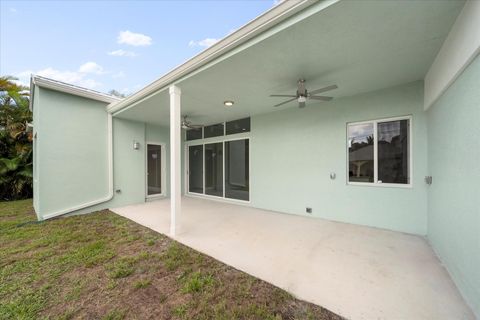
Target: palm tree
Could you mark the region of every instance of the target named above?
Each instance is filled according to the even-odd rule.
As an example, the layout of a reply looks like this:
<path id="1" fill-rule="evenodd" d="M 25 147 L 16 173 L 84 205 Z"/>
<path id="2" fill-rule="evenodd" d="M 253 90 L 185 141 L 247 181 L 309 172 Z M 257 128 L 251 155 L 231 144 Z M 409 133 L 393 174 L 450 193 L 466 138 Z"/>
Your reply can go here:
<path id="1" fill-rule="evenodd" d="M 29 95 L 28 88 L 15 83 L 16 78 L 8 76 L 2 76 L 0 79 L 0 200 L 10 200 L 31 197 L 32 193 L 32 135 L 27 129 L 29 124 L 32 120 L 32 115 L 29 109 Z"/>

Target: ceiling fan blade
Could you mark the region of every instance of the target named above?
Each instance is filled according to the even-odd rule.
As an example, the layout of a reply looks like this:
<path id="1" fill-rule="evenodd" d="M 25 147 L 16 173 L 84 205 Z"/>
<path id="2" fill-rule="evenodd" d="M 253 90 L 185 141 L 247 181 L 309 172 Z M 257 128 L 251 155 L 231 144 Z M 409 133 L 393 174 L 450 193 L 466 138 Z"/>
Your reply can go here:
<path id="1" fill-rule="evenodd" d="M 333 85 L 329 86 L 319 89 L 311 91 L 309 91 L 309 94 L 312 95 L 319 93 L 325 92 L 328 91 L 335 89 L 339 88 L 338 87 L 337 85 Z"/>
<path id="2" fill-rule="evenodd" d="M 299 108 L 303 108 L 307 105 L 306 104 L 303 100 L 303 102 L 299 102 Z"/>
<path id="3" fill-rule="evenodd" d="M 291 99 L 290 99 L 281 103 L 274 105 L 274 107 L 277 107 L 293 101 L 297 99 L 296 97 Z"/>
<path id="4" fill-rule="evenodd" d="M 200 129 L 204 127 L 203 125 L 196 125 L 191 123 L 191 121 L 187 120 L 188 116 L 186 115 L 185 115 L 181 117 L 183 118 L 183 119 L 181 124 L 182 128 L 187 129 Z"/>
<path id="5" fill-rule="evenodd" d="M 333 99 L 332 97 L 322 96 L 310 96 L 309 99 L 318 100 L 325 101 L 329 101 Z"/>
<path id="6" fill-rule="evenodd" d="M 296 97 L 296 95 L 270 95 L 270 97 Z"/>

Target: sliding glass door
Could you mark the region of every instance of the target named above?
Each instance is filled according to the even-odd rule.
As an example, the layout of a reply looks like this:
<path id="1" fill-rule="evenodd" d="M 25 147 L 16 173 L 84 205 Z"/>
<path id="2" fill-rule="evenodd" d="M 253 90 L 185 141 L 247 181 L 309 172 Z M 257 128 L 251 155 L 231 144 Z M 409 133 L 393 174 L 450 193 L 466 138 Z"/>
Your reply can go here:
<path id="1" fill-rule="evenodd" d="M 205 144 L 205 194 L 210 195 L 222 197 L 223 195 L 223 142 L 218 142 L 220 143 Z"/>
<path id="2" fill-rule="evenodd" d="M 245 201 L 249 200 L 249 139 L 240 139 L 197 145 L 188 146 L 188 192 L 192 193 Z"/>
<path id="3" fill-rule="evenodd" d="M 188 171 L 189 185 L 189 192 L 194 193 L 199 193 L 203 194 L 203 145 L 189 146 L 189 166 Z"/>
<path id="4" fill-rule="evenodd" d="M 225 144 L 225 197 L 228 198 L 249 201 L 249 140 L 247 139 L 242 140 L 226 141 Z"/>

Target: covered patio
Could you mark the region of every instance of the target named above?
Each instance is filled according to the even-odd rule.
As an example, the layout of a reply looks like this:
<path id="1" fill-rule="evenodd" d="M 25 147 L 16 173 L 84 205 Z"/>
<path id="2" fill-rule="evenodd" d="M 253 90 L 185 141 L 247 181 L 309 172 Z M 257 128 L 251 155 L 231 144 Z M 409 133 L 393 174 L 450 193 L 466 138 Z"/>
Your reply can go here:
<path id="1" fill-rule="evenodd" d="M 113 211 L 232 266 L 287 290 L 300 298 L 320 305 L 350 319 L 474 319 L 472 313 L 424 236 L 428 234 L 428 186 L 424 179 L 428 176 L 427 109 L 433 93 L 425 91 L 424 79 L 462 7 L 463 2 L 403 1 L 331 1 L 306 3 L 287 1 L 217 43 L 135 94 L 106 108 L 114 120 L 114 128 L 127 142 L 118 142 L 119 153 L 130 148 L 130 141 L 134 141 L 135 151 L 122 153 L 116 163 L 118 200 L 125 194 L 125 201 Z M 403 121 L 402 168 L 406 169 L 404 182 L 389 185 L 378 178 L 377 139 L 378 123 L 390 123 Z M 120 207 L 133 201 L 129 196 L 135 192 L 137 202 L 145 200 L 145 175 L 150 175 L 140 151 L 148 148 L 149 140 L 163 144 L 162 200 Z M 365 158 L 350 155 L 348 125 L 365 123 L 376 128 L 360 137 L 372 139 L 368 152 L 373 172 L 368 177 L 359 170 Z M 298 83 L 305 83 L 311 92 L 334 87 L 325 103 L 299 96 L 284 104 L 273 95 L 287 96 L 299 91 Z M 229 122 L 248 121 L 248 130 L 228 133 Z M 243 199 L 227 194 L 226 189 L 232 185 L 243 186 L 246 195 Z M 234 140 L 245 141 L 238 155 L 230 157 L 228 146 Z M 188 133 L 196 129 L 185 125 L 187 119 L 201 129 L 199 137 L 188 139 Z M 206 135 L 206 128 L 221 128 L 219 134 Z M 358 167 L 354 179 L 349 164 L 356 161 Z M 240 172 L 241 180 L 231 181 L 231 172 Z M 400 133 L 390 132 L 399 141 Z"/>
<path id="2" fill-rule="evenodd" d="M 349 319 L 474 319 L 473 315 L 439 260 L 423 237 L 373 228 L 306 217 L 282 214 L 245 206 L 187 196 L 182 198 L 182 212 L 177 218 L 180 226 L 174 239 L 188 246 L 288 291 L 301 299 L 320 305 Z M 112 209 L 116 213 L 162 234 L 169 235 L 170 227 L 170 199 L 165 199 Z"/>
<path id="3" fill-rule="evenodd" d="M 201 127 L 221 126 L 224 134 L 197 138 L 200 144 L 222 143 L 234 139 L 249 139 L 248 161 L 248 206 L 298 214 L 315 207 L 320 209 L 313 214 L 329 219 L 419 234 L 426 234 L 424 214 L 426 209 L 425 188 L 422 175 L 426 170 L 426 146 L 423 80 L 462 6 L 461 2 L 443 2 L 439 5 L 433 2 L 369 1 L 364 2 L 329 0 L 325 1 L 286 1 L 210 47 L 130 97 L 106 107 L 115 120 L 142 124 L 158 128 L 168 161 L 165 170 L 169 175 L 164 194 L 170 197 L 170 235 L 175 236 L 177 224 L 176 217 L 181 210 L 181 196 L 185 194 L 206 194 L 204 181 L 200 191 L 192 191 L 189 180 L 193 175 L 189 167 L 189 147 L 196 142 L 187 139 L 185 121 Z M 410 145 L 410 155 L 418 173 L 411 179 L 412 192 L 385 189 L 373 194 L 366 189 L 345 189 L 337 183 L 337 188 L 342 191 L 321 202 L 318 191 L 332 190 L 332 182 L 348 181 L 349 172 L 343 167 L 345 154 L 345 127 L 347 123 L 376 119 L 392 121 L 393 117 L 415 117 L 415 126 L 412 132 L 416 142 Z M 380 215 L 381 206 L 362 211 L 360 216 L 350 216 L 350 206 L 384 197 L 390 197 L 395 201 L 386 215 Z M 309 99 L 305 108 L 300 107 L 300 98 L 293 98 L 284 103 L 285 97 L 299 91 L 298 82 L 304 83 L 305 93 L 326 90 L 327 100 Z M 224 128 L 231 122 L 249 119 L 249 130 L 230 136 Z M 205 174 L 205 165 L 199 162 L 198 175 Z M 272 184 L 272 175 L 281 174 L 281 181 Z M 343 200 L 348 195 L 352 204 Z M 329 175 L 335 177 L 328 180 L 322 178 Z M 226 151 L 224 144 L 219 154 Z M 222 199 L 227 200 L 224 189 Z M 401 207 L 405 210 L 392 210 Z"/>

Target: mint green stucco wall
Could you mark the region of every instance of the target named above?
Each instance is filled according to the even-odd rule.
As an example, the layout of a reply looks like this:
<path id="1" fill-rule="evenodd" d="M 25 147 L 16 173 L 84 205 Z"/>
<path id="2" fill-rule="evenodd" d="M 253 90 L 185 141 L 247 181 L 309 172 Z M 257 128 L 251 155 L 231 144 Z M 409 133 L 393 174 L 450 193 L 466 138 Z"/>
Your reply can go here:
<path id="1" fill-rule="evenodd" d="M 167 156 L 167 180 L 169 176 L 168 141 L 169 139 L 168 132 L 165 128 L 151 125 L 140 122 L 116 118 L 113 118 L 113 140 L 114 196 L 112 200 L 101 204 L 74 212 L 74 214 L 85 213 L 107 208 L 111 208 L 140 203 L 145 202 L 146 194 L 146 142 L 166 142 Z M 137 150 L 133 150 L 133 141 L 139 142 L 141 147 Z"/>
<path id="2" fill-rule="evenodd" d="M 427 199 L 424 178 L 427 172 L 426 118 L 423 109 L 423 82 L 416 82 L 401 86 L 351 97 L 340 98 L 328 103 L 314 105 L 310 103 L 305 109 L 294 108 L 253 117 L 251 124 L 251 206 L 287 213 L 304 215 L 306 206 L 313 208 L 313 216 L 339 221 L 377 227 L 423 235 L 427 233 Z M 412 115 L 413 169 L 413 188 L 401 188 L 346 185 L 346 143 L 346 123 L 399 116 Z M 336 180 L 331 180 L 329 176 L 331 172 L 336 173 Z"/>
<path id="3" fill-rule="evenodd" d="M 63 210 L 106 197 L 108 193 L 107 113 L 105 109 L 106 103 L 46 89 L 35 87 L 33 113 L 34 111 L 34 134 L 38 135 L 34 143 L 34 206 L 39 218 Z M 113 184 L 115 192 L 112 200 L 73 212 L 71 214 L 86 213 L 102 209 L 145 202 L 145 141 L 149 139 L 168 143 L 168 130 L 138 122 L 113 118 Z M 133 150 L 133 141 L 140 141 L 140 150 Z"/>
<path id="4" fill-rule="evenodd" d="M 145 123 L 115 118 L 113 118 L 113 198 L 109 201 L 73 212 L 71 214 L 78 214 L 87 213 L 107 208 L 111 208 L 145 202 L 145 139 L 146 127 Z M 141 142 L 139 150 L 133 150 L 133 141 Z M 91 180 L 91 184 L 96 183 L 96 180 Z"/>
<path id="5" fill-rule="evenodd" d="M 145 196 L 145 124 L 140 122 L 126 120 L 115 118 L 113 120 L 113 141 L 114 151 L 113 155 L 114 163 L 114 198 L 110 203 L 104 204 L 108 207 L 116 207 L 136 203 L 144 202 Z M 140 148 L 137 150 L 132 149 L 134 140 L 140 142 Z"/>
<path id="6" fill-rule="evenodd" d="M 478 56 L 451 86 L 427 112 L 429 146 L 428 153 L 429 174 L 433 176 L 433 183 L 428 189 L 428 238 L 433 247 L 449 271 L 460 290 L 478 317 L 480 316 L 480 161 L 480 57 Z"/>
<path id="7" fill-rule="evenodd" d="M 353 97 L 342 98 L 327 104 L 310 105 L 304 109 L 291 109 L 252 117 L 250 164 L 251 174 L 251 206 L 292 214 L 305 214 L 305 206 L 313 207 L 313 216 L 419 234 L 426 234 L 426 214 L 427 210 L 426 187 L 422 179 L 426 174 L 426 131 L 425 114 L 422 110 L 422 81 Z M 39 121 L 35 121 L 36 130 L 40 131 L 39 140 L 45 142 L 37 148 L 40 187 L 35 190 L 38 211 L 43 215 L 104 197 L 107 193 L 107 116 L 104 103 L 48 90 L 41 89 L 35 94 L 40 106 L 33 111 L 39 113 Z M 353 186 L 346 185 L 346 123 L 350 122 L 398 116 L 413 115 L 413 188 L 404 188 Z M 114 191 L 114 197 L 111 201 L 74 212 L 81 213 L 145 201 L 145 150 L 147 141 L 166 143 L 167 189 L 169 181 L 169 129 L 133 121 L 113 118 Z M 140 151 L 132 148 L 133 141 L 140 141 Z M 329 173 L 334 171 L 338 177 L 334 180 L 330 180 Z M 182 146 L 182 171 L 183 175 L 184 150 Z"/>
<path id="8" fill-rule="evenodd" d="M 43 215 L 66 209 L 78 204 L 92 201 L 106 196 L 108 192 L 107 133 L 107 115 L 105 111 L 106 103 L 90 100 L 37 87 L 35 92 L 34 113 L 34 129 L 37 136 L 35 144 L 36 174 L 38 181 L 34 192 L 37 214 Z"/>

